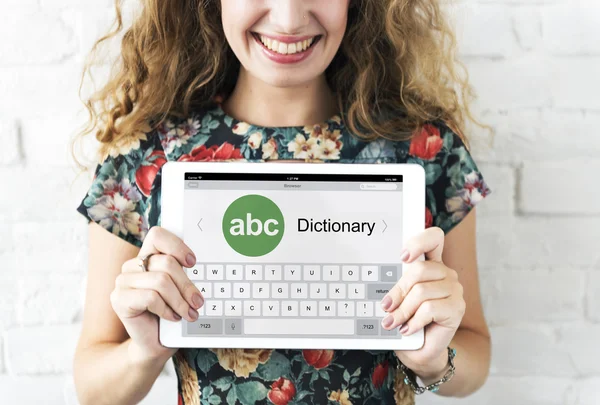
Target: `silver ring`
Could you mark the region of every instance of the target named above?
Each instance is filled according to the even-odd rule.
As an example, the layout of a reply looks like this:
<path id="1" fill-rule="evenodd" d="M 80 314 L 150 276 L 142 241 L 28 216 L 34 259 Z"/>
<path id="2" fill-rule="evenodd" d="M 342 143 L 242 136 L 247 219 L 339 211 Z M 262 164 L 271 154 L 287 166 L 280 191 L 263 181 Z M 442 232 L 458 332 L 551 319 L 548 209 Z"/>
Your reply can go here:
<path id="1" fill-rule="evenodd" d="M 149 270 L 147 269 L 148 263 L 148 259 L 155 253 L 151 253 L 139 258 L 139 266 L 143 272 L 147 272 Z"/>

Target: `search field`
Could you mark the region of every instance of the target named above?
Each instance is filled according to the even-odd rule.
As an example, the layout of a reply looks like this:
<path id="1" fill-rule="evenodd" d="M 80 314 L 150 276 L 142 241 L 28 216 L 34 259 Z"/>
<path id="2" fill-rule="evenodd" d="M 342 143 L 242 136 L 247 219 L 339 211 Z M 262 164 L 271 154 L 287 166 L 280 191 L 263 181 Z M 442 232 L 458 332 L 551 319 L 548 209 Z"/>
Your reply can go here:
<path id="1" fill-rule="evenodd" d="M 370 191 L 375 190 L 397 190 L 398 188 L 397 184 L 395 183 L 361 183 L 360 185 L 360 189 L 362 190 L 366 190 Z"/>

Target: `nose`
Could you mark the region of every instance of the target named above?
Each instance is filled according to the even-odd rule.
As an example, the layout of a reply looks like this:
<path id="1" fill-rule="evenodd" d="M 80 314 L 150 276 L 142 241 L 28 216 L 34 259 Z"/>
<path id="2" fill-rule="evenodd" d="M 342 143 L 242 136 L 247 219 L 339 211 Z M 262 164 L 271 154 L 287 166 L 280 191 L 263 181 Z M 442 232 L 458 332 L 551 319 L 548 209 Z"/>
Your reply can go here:
<path id="1" fill-rule="evenodd" d="M 270 16 L 272 26 L 276 28 L 281 33 L 290 35 L 300 33 L 309 23 L 309 10 L 305 5 L 305 0 L 270 0 Z"/>

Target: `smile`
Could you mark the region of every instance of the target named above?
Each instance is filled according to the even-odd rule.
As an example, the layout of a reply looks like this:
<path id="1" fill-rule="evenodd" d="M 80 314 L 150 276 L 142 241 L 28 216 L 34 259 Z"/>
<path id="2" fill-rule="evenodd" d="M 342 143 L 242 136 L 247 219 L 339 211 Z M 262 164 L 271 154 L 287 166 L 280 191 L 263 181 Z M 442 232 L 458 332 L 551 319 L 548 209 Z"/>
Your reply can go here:
<path id="1" fill-rule="evenodd" d="M 305 52 L 318 42 L 322 35 L 319 35 L 299 41 L 293 42 L 285 42 L 263 35 L 252 33 L 256 40 L 262 44 L 267 49 L 281 55 L 290 55 L 299 54 Z"/>

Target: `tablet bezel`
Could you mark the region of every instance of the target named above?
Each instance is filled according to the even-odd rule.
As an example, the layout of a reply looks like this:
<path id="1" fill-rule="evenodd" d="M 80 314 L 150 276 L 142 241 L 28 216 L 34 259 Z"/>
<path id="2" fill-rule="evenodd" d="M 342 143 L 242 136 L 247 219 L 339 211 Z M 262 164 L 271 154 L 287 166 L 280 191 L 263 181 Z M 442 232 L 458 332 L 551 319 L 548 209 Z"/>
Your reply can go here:
<path id="1" fill-rule="evenodd" d="M 341 163 L 309 164 L 280 162 L 268 164 L 263 163 L 259 164 L 247 162 L 181 162 L 169 161 L 162 166 L 161 183 L 161 217 L 160 226 L 183 239 L 183 222 L 179 215 L 183 212 L 184 196 L 184 172 L 193 172 L 315 174 L 386 174 L 403 176 L 403 241 L 398 244 L 398 255 L 402 245 L 410 237 L 425 230 L 425 172 L 422 166 L 417 164 L 349 164 Z M 424 345 L 424 329 L 399 339 L 387 338 L 296 338 L 246 337 L 200 336 L 182 336 L 181 323 L 159 318 L 159 340 L 163 346 L 173 348 L 234 348 L 317 349 L 418 350 Z"/>

